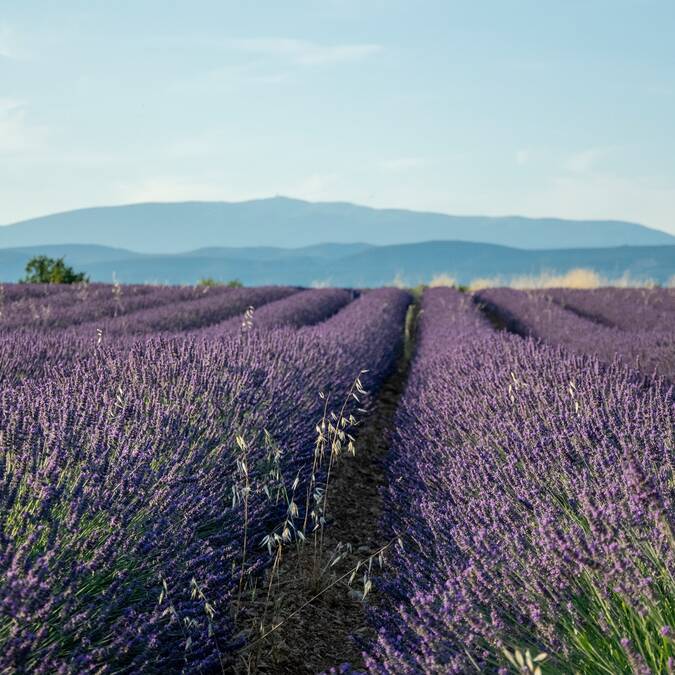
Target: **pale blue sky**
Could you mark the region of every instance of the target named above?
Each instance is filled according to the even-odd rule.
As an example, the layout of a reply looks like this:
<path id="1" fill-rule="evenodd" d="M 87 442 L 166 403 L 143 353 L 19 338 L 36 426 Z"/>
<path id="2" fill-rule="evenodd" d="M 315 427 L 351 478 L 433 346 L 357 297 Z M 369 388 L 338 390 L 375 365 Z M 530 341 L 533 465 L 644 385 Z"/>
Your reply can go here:
<path id="1" fill-rule="evenodd" d="M 0 223 L 75 207 L 143 201 L 236 200 L 281 194 L 313 200 L 346 200 L 365 204 L 464 213 L 630 219 L 675 233 L 675 1 L 667 0 L 330 0 L 223 2 L 132 0 L 97 2 L 0 0 Z"/>

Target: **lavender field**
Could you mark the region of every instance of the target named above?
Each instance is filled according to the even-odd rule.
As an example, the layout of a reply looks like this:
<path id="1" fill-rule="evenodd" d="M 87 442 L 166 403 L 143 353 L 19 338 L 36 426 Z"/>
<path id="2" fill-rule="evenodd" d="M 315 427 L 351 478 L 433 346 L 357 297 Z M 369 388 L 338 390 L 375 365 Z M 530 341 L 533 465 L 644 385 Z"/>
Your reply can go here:
<path id="1" fill-rule="evenodd" d="M 672 289 L 518 290 L 498 288 L 469 293 L 450 288 L 373 290 L 282 287 L 193 287 L 8 284 L 0 287 L 0 673 L 467 673 L 675 673 L 675 293 Z"/>

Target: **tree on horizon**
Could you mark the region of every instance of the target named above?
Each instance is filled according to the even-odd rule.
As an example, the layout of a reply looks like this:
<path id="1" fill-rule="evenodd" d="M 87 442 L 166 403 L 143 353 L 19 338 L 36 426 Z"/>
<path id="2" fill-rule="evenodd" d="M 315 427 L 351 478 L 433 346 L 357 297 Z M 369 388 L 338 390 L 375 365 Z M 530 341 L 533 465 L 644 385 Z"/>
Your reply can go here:
<path id="1" fill-rule="evenodd" d="M 70 284 L 90 281 L 84 273 L 78 273 L 74 271 L 72 267 L 66 265 L 63 257 L 57 259 L 42 255 L 38 255 L 30 259 L 26 265 L 25 269 L 26 275 L 20 282 L 25 283 L 54 284 Z"/>

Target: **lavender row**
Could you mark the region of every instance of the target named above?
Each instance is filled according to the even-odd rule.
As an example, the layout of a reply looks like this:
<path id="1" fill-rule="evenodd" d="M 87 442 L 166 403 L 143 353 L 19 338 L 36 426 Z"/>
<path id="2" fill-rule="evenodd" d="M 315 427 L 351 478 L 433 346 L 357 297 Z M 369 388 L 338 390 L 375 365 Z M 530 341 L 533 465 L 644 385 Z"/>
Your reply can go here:
<path id="1" fill-rule="evenodd" d="M 213 287 L 204 288 L 198 287 L 159 287 L 146 294 L 139 294 L 130 297 L 125 287 L 119 286 L 113 298 L 107 298 L 102 301 L 93 299 L 72 308 L 49 327 L 69 327 L 115 320 L 124 321 L 125 316 L 137 316 L 140 312 L 156 310 L 165 311 L 170 307 L 180 307 L 187 303 L 195 302 L 209 298 L 213 300 L 225 296 L 231 291 L 227 288 Z"/>
<path id="2" fill-rule="evenodd" d="M 309 480 L 316 425 L 322 418 L 325 399 L 338 402 L 364 367 L 371 367 L 371 384 L 375 389 L 394 364 L 409 296 L 398 290 L 395 295 L 368 293 L 348 307 L 361 303 L 364 312 L 340 312 L 330 320 L 345 340 L 339 343 L 316 334 L 294 330 L 256 331 L 229 335 L 225 341 L 193 335 L 140 340 L 123 352 L 104 342 L 97 347 L 97 358 L 73 369 L 69 377 L 5 388 L 0 393 L 0 547 L 0 670 L 38 672 L 166 672 L 171 671 L 212 672 L 230 668 L 239 643 L 233 618 L 239 580 L 258 571 L 266 553 L 260 542 L 293 509 L 277 497 L 297 477 L 297 491 Z"/>
<path id="3" fill-rule="evenodd" d="M 298 332 L 313 340 L 330 345 L 338 352 L 349 349 L 349 359 L 361 365 L 361 370 L 369 370 L 361 378 L 367 388 L 378 388 L 380 373 L 388 373 L 398 352 L 400 340 L 398 332 L 394 333 L 390 331 L 374 336 L 371 327 L 375 322 L 385 326 L 392 326 L 391 317 L 404 317 L 412 299 L 409 293 L 391 288 L 381 288 L 363 293 L 357 301 L 352 302 L 332 317 L 318 324 L 305 326 Z M 377 339 L 379 360 L 374 360 L 371 342 Z"/>
<path id="4" fill-rule="evenodd" d="M 242 331 L 243 312 L 250 307 L 258 307 L 255 323 L 257 327 L 275 327 L 302 322 L 311 323 L 333 313 L 352 297 L 350 293 L 343 291 L 309 291 L 297 293 L 300 301 L 293 300 L 297 289 L 281 287 L 259 287 L 247 289 L 232 289 L 190 301 L 170 303 L 107 320 L 100 320 L 75 326 L 64 333 L 51 336 L 32 331 L 14 331 L 0 337 L 0 384 L 6 385 L 47 376 L 67 376 L 78 363 L 82 365 L 98 358 L 99 344 L 110 344 L 120 352 L 129 349 L 140 337 L 162 332 L 169 334 L 197 329 L 201 337 L 214 337 L 227 334 L 221 327 L 227 324 L 230 334 Z M 220 324 L 216 323 L 225 316 L 237 317 Z M 257 315 L 262 315 L 262 326 L 258 324 Z"/>
<path id="5" fill-rule="evenodd" d="M 545 672 L 670 672 L 674 666 L 675 581 L 675 467 L 673 463 L 675 413 L 672 396 L 661 386 L 647 387 L 630 369 L 508 334 L 492 332 L 458 294 L 445 288 L 425 292 L 420 321 L 420 345 L 397 417 L 396 432 L 388 468 L 387 529 L 404 543 L 389 564 L 396 572 L 384 582 L 386 604 L 371 613 L 381 632 L 366 659 L 370 673 L 405 675 L 414 673 L 523 672 L 516 660 L 528 654 Z"/>
<path id="6" fill-rule="evenodd" d="M 48 284 L 26 283 L 2 283 L 0 286 L 0 294 L 1 304 L 24 300 L 31 298 L 44 298 L 67 292 L 72 292 L 82 286 L 82 284 L 71 285 L 65 284 Z"/>
<path id="7" fill-rule="evenodd" d="M 173 333 L 203 328 L 244 313 L 250 307 L 256 308 L 291 296 L 297 292 L 297 288 L 272 286 L 270 287 L 236 288 L 220 288 L 217 293 L 210 293 L 197 298 L 187 298 L 185 302 L 163 303 L 162 305 L 104 321 L 96 321 L 78 329 L 79 333 L 86 332 L 90 333 L 101 332 L 107 337 L 122 336 L 145 335 L 162 332 Z"/>
<path id="8" fill-rule="evenodd" d="M 590 290 L 564 289 L 552 289 L 540 292 L 564 308 L 602 324 L 633 332 L 648 331 L 675 332 L 675 289 L 665 288 L 648 289 L 644 288 L 602 288 Z"/>
<path id="9" fill-rule="evenodd" d="M 510 329 L 520 334 L 534 337 L 553 345 L 560 345 L 576 353 L 593 355 L 608 363 L 618 357 L 626 364 L 650 376 L 656 374 L 675 382 L 675 333 L 668 331 L 653 331 L 629 332 L 596 323 L 563 308 L 546 295 L 504 288 L 483 290 L 476 295 L 476 300 Z"/>
<path id="10" fill-rule="evenodd" d="M 30 298 L 25 301 L 17 301 L 8 306 L 6 312 L 0 320 L 0 328 L 4 333 L 17 328 L 47 330 L 64 328 L 84 323 L 118 316 L 148 308 L 176 303 L 201 297 L 206 292 L 210 295 L 218 295 L 228 289 L 209 289 L 190 287 L 119 286 L 100 284 L 78 286 L 47 297 L 38 302 Z"/>
<path id="11" fill-rule="evenodd" d="M 74 326 L 69 330 L 54 334 L 20 330 L 10 331 L 0 337 L 0 385 L 16 384 L 25 380 L 43 378 L 47 376 L 67 376 L 76 365 L 83 365 L 99 358 L 99 344 L 110 344 L 120 352 L 127 350 L 140 336 L 163 330 L 172 333 L 217 321 L 223 317 L 239 314 L 252 305 L 260 305 L 295 293 L 294 289 L 278 287 L 249 289 L 220 289 L 214 293 L 200 289 L 198 299 L 179 301 L 181 297 L 193 297 L 193 289 L 164 288 L 136 300 L 150 302 L 150 308 L 111 319 L 93 321 Z"/>
<path id="12" fill-rule="evenodd" d="M 33 331 L 14 331 L 0 336 L 0 387 L 16 386 L 23 382 L 31 380 L 41 381 L 48 376 L 66 377 L 77 364 L 85 364 L 96 357 L 98 347 L 97 340 L 89 336 L 69 335 L 65 337 L 60 333 L 45 334 Z"/>
<path id="13" fill-rule="evenodd" d="M 293 295 L 268 304 L 258 309 L 251 302 L 252 310 L 244 316 L 236 316 L 217 324 L 211 325 L 203 334 L 207 336 L 215 337 L 242 331 L 255 330 L 268 330 L 284 327 L 297 327 L 314 324 L 324 320 L 337 312 L 354 298 L 353 292 L 345 290 L 332 288 L 305 290 Z M 244 311 L 247 307 L 243 306 L 237 314 Z"/>

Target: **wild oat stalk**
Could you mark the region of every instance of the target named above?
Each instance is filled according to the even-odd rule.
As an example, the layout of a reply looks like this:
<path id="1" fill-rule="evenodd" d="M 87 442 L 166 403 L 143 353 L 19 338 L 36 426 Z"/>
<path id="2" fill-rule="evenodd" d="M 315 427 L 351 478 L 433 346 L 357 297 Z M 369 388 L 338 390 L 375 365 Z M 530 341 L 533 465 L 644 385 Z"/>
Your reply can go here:
<path id="1" fill-rule="evenodd" d="M 237 435 L 235 440 L 240 452 L 236 460 L 239 483 L 232 487 L 232 504 L 233 506 L 240 501 L 243 503 L 243 538 L 240 573 L 239 577 L 237 601 L 235 611 L 235 622 L 240 611 L 243 588 L 246 569 L 246 560 L 248 544 L 249 514 L 249 499 L 251 491 L 248 462 L 248 446 L 245 440 L 241 435 Z"/>
<path id="2" fill-rule="evenodd" d="M 253 306 L 249 306 L 245 312 L 244 317 L 241 324 L 241 328 L 242 332 L 249 332 L 253 328 L 254 308 Z"/>
<path id="3" fill-rule="evenodd" d="M 113 274 L 112 294 L 115 302 L 114 316 L 118 316 L 118 309 L 121 314 L 123 312 L 123 308 L 121 300 L 122 298 L 122 286 L 114 273 Z"/>
<path id="4" fill-rule="evenodd" d="M 328 400 L 323 393 L 318 394 L 324 401 L 324 410 L 322 418 L 316 428 L 317 434 L 312 469 L 307 491 L 306 508 L 303 529 L 306 533 L 308 513 L 313 520 L 313 572 L 312 579 L 315 586 L 320 583 L 320 568 L 324 550 L 324 535 L 331 475 L 334 466 L 339 460 L 345 450 L 354 457 L 356 451 L 355 437 L 348 431 L 359 424 L 352 414 L 347 415 L 347 407 L 353 399 L 360 404 L 360 398 L 356 395 L 367 396 L 360 377 L 369 371 L 361 370 L 351 386 L 341 406 L 338 414 L 328 412 Z M 328 455 L 328 464 L 322 488 L 317 485 L 317 477 L 323 465 L 326 455 Z M 314 502 L 313 509 L 309 509 L 310 500 Z"/>

